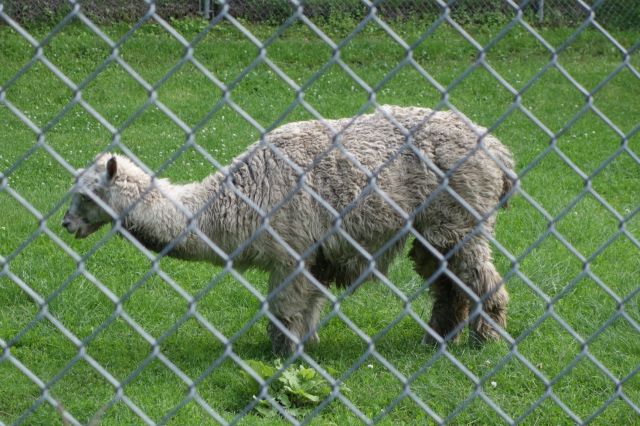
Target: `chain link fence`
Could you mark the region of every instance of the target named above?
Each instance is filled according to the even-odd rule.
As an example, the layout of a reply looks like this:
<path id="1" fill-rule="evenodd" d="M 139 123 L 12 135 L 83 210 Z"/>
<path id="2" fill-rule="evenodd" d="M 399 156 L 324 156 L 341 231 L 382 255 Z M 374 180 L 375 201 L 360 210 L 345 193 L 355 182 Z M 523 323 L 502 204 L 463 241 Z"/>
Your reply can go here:
<path id="1" fill-rule="evenodd" d="M 552 25 L 565 25 L 583 22 L 592 12 L 602 26 L 618 28 L 638 28 L 640 20 L 640 5 L 634 0 L 577 1 L 572 0 L 532 0 L 512 3 L 519 4 L 523 13 L 535 17 L 532 21 Z M 460 0 L 449 2 L 434 0 L 389 0 L 381 2 L 375 2 L 378 16 L 387 19 L 413 19 L 426 16 L 436 17 L 447 7 L 458 22 L 485 22 L 499 18 L 513 18 L 514 8 L 505 0 Z M 283 23 L 296 8 L 286 0 L 260 0 L 238 1 L 226 1 L 225 6 L 234 17 L 254 22 Z M 40 22 L 50 22 L 65 16 L 72 8 L 66 0 L 23 0 L 19 1 L 4 1 L 7 12 L 19 23 Z M 146 11 L 145 3 L 116 0 L 102 1 L 88 0 L 83 3 L 83 13 L 94 22 L 134 21 Z M 338 16 L 349 16 L 355 19 L 362 19 L 368 12 L 368 5 L 358 0 L 309 0 L 304 3 L 305 15 L 311 18 Z M 213 0 L 187 1 L 160 0 L 156 2 L 157 14 L 167 19 L 199 15 L 212 17 L 224 6 Z"/>
<path id="2" fill-rule="evenodd" d="M 170 424 L 181 410 L 193 405 L 206 415 L 199 423 L 239 424 L 259 407 L 275 411 L 278 420 L 295 424 L 327 421 L 321 416 L 337 404 L 347 410 L 352 420 L 370 424 L 388 420 L 397 409 L 409 410 L 407 422 L 458 423 L 461 414 L 480 402 L 496 415 L 490 419 L 513 425 L 532 420 L 540 410 L 558 411 L 560 422 L 587 424 L 616 409 L 621 422 L 640 416 L 639 355 L 634 352 L 640 337 L 640 316 L 637 309 L 640 279 L 637 261 L 640 245 L 637 223 L 640 160 L 635 142 L 640 125 L 637 120 L 621 127 L 616 121 L 634 107 L 622 105 L 614 111 L 601 110 L 593 99 L 625 74 L 625 91 L 637 94 L 640 81 L 637 58 L 640 40 L 625 45 L 610 32 L 607 22 L 623 27 L 638 26 L 637 1 L 395 1 L 261 1 L 181 2 L 147 1 L 134 4 L 126 17 L 115 1 L 109 15 L 134 21 L 124 33 L 115 36 L 95 22 L 109 22 L 104 2 L 37 2 L 56 22 L 52 28 L 30 28 L 26 21 L 37 18 L 36 2 L 0 1 L 0 21 L 23 41 L 21 49 L 32 53 L 0 82 L 0 103 L 5 121 L 0 151 L 6 159 L 13 137 L 8 117 L 30 133 L 33 142 L 1 167 L 0 179 L 1 209 L 12 222 L 3 222 L 4 252 L 0 252 L 0 291 L 30 299 L 29 321 L 14 329 L 0 329 L 0 373 L 26 380 L 31 387 L 19 412 L 7 411 L 14 383 L 0 384 L 0 424 L 31 424 L 45 405 L 53 408 L 62 424 L 84 423 L 53 390 L 82 366 L 109 386 L 97 409 L 77 408 L 90 424 L 100 424 L 117 405 L 145 424 Z M 535 230 L 535 238 L 510 251 L 500 230 L 495 238 L 488 234 L 495 256 L 501 258 L 504 282 L 515 295 L 526 291 L 537 305 L 526 306 L 515 296 L 511 302 L 512 315 L 526 318 L 516 332 L 502 328 L 478 306 L 481 301 L 446 263 L 459 247 L 438 254 L 433 276 L 409 289 L 378 268 L 382 254 L 401 239 L 424 237 L 413 225 L 416 217 L 433 199 L 413 212 L 404 212 L 390 195 L 375 187 L 376 174 L 364 166 L 341 144 L 340 133 L 313 104 L 314 87 L 332 68 L 338 69 L 365 97 L 356 117 L 378 106 L 387 83 L 407 67 L 418 75 L 423 85 L 437 92 L 437 110 L 448 109 L 463 117 L 454 95 L 480 68 L 509 98 L 496 109 L 487 131 L 492 133 L 517 113 L 522 115 L 534 139 L 543 140 L 544 148 L 518 161 L 513 210 L 530 209 L 537 218 L 519 226 Z M 160 248 L 126 228 L 126 218 L 116 215 L 113 229 L 79 249 L 61 235 L 59 220 L 72 195 L 69 191 L 43 211 L 19 182 L 34 156 L 44 154 L 48 161 L 62 167 L 65 178 L 79 177 L 72 159 L 52 142 L 57 124 L 80 109 L 86 122 L 97 123 L 108 133 L 109 143 L 73 149 L 101 152 L 119 150 L 154 177 L 177 163 L 188 149 L 196 153 L 204 171 L 213 167 L 225 176 L 229 190 L 261 219 L 257 230 L 230 251 L 191 221 L 175 240 Z M 304 181 L 307 172 L 286 153 L 269 144 L 268 134 L 287 121 L 296 107 L 322 123 L 332 142 L 329 151 L 339 152 L 369 180 L 365 185 L 403 217 L 404 223 L 376 253 L 368 250 L 341 225 L 350 208 L 338 211 Z M 234 170 L 226 168 L 198 132 L 226 111 L 240 117 L 266 148 L 297 175 L 291 192 L 267 210 L 233 186 Z M 426 323 L 424 309 L 417 309 L 419 296 L 443 277 L 463 289 L 476 306 L 472 311 L 494 325 L 507 350 L 490 362 L 464 352 L 485 353 L 462 342 L 461 349 L 440 336 Z M 310 352 L 305 345 L 314 333 L 298 336 L 268 307 L 299 275 L 312 282 L 329 303 L 318 323 L 320 337 L 336 320 L 351 331 L 350 338 L 363 342 L 364 349 L 338 373 L 328 368 L 322 345 Z M 275 211 L 300 192 L 334 215 L 332 226 L 312 247 L 295 248 L 269 224 Z M 178 127 L 183 142 L 159 154 L 158 167 L 147 167 L 121 135 L 152 107 Z M 369 264 L 345 289 L 328 290 L 319 282 L 321 273 L 305 263 L 328 239 L 339 235 Z M 117 125 L 83 95 L 112 64 L 146 94 L 142 103 Z M 202 288 L 195 289 L 173 278 L 162 261 L 187 233 L 222 260 L 223 268 Z M 329 59 L 305 78 L 293 78 L 269 56 L 280 39 L 297 24 L 329 49 Z M 232 94 L 262 66 L 293 92 L 293 101 L 265 126 Z M 202 40 L 225 24 L 255 47 L 250 62 L 225 81 L 196 54 Z M 403 53 L 373 84 L 340 54 L 371 25 L 391 38 Z M 95 274 L 92 262 L 119 232 L 151 267 L 120 293 Z M 272 283 L 269 291 L 236 267 L 237 256 L 265 233 L 279 245 L 278 250 L 295 260 L 296 270 Z M 83 79 L 74 78 L 74 69 L 62 66 L 47 51 L 72 21 L 105 44 L 107 52 Z M 81 277 L 112 306 L 109 317 L 94 324 L 85 337 L 77 333 L 52 306 Z M 194 125 L 182 118 L 158 95 L 187 64 L 206 80 L 216 95 Z M 151 81 L 120 50 L 149 24 L 178 44 L 175 64 Z M 596 34 L 620 59 L 594 86 L 585 87 L 560 58 L 585 33 Z M 473 58 L 444 85 L 415 56 L 422 43 L 430 41 L 443 26 L 459 36 Z M 516 85 L 488 60 L 493 48 L 516 32 L 539 44 L 548 59 Z M 167 328 L 155 333 L 128 311 L 127 302 L 150 283 L 150 276 L 158 276 L 187 309 L 167 316 Z M 577 91 L 578 106 L 552 126 L 522 101 L 530 89 L 545 79 L 550 68 Z M 31 99 L 29 104 L 15 102 L 13 88 L 36 67 L 53 76 L 72 96 L 42 123 L 29 111 L 43 99 Z M 266 321 L 295 342 L 293 353 L 267 375 L 247 359 L 240 342 Z M 389 297 L 401 306 L 389 322 L 368 327 L 352 319 L 356 311 L 343 307 L 356 286 L 373 275 Z M 260 305 L 234 329 L 215 324 L 200 311 L 207 297 L 229 276 L 240 292 Z M 148 414 L 149 407 L 129 394 L 133 382 L 156 363 L 179 379 L 184 393 L 169 409 Z M 274 394 L 274 386 L 300 361 L 327 384 L 327 390 L 302 417 Z M 584 171 L 564 149 L 562 138 L 584 118 L 597 121 L 616 146 Z M 569 279 L 553 291 L 521 271 L 525 262 L 551 238 L 579 267 Z M 259 385 L 254 399 L 223 411 L 206 394 L 205 381 L 229 362 Z M 411 320 L 421 332 L 435 336 L 435 350 L 423 353 L 410 372 L 380 346 L 398 323 Z M 165 344 L 190 321 L 222 347 L 198 375 L 190 375 L 184 366 L 193 354 L 188 350 L 177 358 L 166 353 Z M 122 350 L 125 354 L 101 359 L 91 354 L 102 333 L 119 322 L 151 348 L 126 374 L 113 372 L 115 362 L 131 350 L 112 341 L 112 354 Z M 560 198 L 562 205 L 549 206 L 527 187 L 528 179 L 553 154 L 565 170 L 560 179 L 579 179 L 581 190 Z M 36 253 L 27 267 L 15 265 L 43 238 L 76 264 L 73 272 L 44 292 L 35 279 L 41 258 Z M 374 365 L 401 388 L 375 412 L 368 412 L 345 386 Z M 20 350 L 23 344 L 36 349 L 42 322 L 73 345 L 67 360 L 50 371 L 32 367 Z M 427 373 L 441 368 L 443 362 L 472 389 L 446 411 L 426 394 L 416 390 Z M 614 222 L 587 253 L 571 239 L 590 218 L 587 214 L 575 223 L 576 230 L 561 229 L 587 197 Z M 582 332 L 558 305 L 579 291 L 585 278 L 614 306 L 604 317 L 587 305 L 588 332 Z M 539 389 L 517 410 L 507 410 L 493 392 L 498 375 L 522 374 L 511 367 L 516 361 L 531 378 L 531 387 Z M 542 348 L 543 352 L 561 351 L 559 367 L 552 373 L 521 348 L 542 332 L 550 321 L 568 338 L 558 344 L 578 347 L 574 354 L 561 347 Z M 598 405 L 582 414 L 562 391 L 591 383 L 564 383 L 586 361 L 596 384 L 603 384 Z M 624 157 L 624 175 L 635 192 L 635 201 L 619 204 L 629 189 L 605 198 L 598 181 Z M 593 264 L 622 239 L 627 244 L 617 266 L 628 285 L 603 280 Z M 201 11 L 211 18 L 187 38 L 168 19 Z M 560 43 L 552 45 L 535 25 L 540 21 L 574 25 Z M 601 338 L 622 323 L 629 341 L 614 340 L 604 353 L 615 354 L 604 362 L 596 350 Z M 419 16 L 426 23 L 416 39 L 406 41 L 401 34 L 402 22 Z M 503 16 L 489 37 L 469 30 L 494 12 Z M 353 26 L 337 39 L 330 31 L 334 14 L 349 15 Z M 503 170 L 507 167 L 485 147 L 486 133 L 479 129 L 478 146 L 461 161 L 483 151 Z M 403 133 L 405 148 L 412 150 L 412 134 L 383 109 L 382 115 Z M 447 185 L 446 173 L 438 188 L 467 207 L 465 199 Z M 483 231 L 483 216 L 475 213 L 477 224 L 460 245 Z M 270 22 L 274 27 L 252 27 L 240 19 Z M 195 215 L 174 199 L 171 204 L 190 218 Z M 25 215 L 26 233 L 13 228 Z M 118 94 L 107 91 L 102 96 L 118 103 Z M 239 311 L 243 304 L 233 297 L 228 303 Z M 365 400 L 378 392 L 375 379 Z M 7 310 L 18 299 L 1 299 Z M 110 419 L 113 424 L 130 421 L 130 417 Z M 430 159 L 410 151 L 431 168 Z M 162 398 L 163 384 L 151 390 Z M 162 192 L 164 187 L 154 180 L 151 187 Z M 511 148 L 521 142 L 502 139 Z M 313 164 L 318 164 L 327 153 L 319 153 Z M 92 200 L 105 207 L 97 193 Z M 400 150 L 391 156 L 390 162 L 402 155 Z M 270 351 L 261 343 L 257 353 Z M 349 207 L 365 195 L 356 195 Z M 508 220 L 509 210 L 498 220 Z M 608 180 L 603 187 L 617 186 Z M 12 318 L 0 316 L 8 325 Z M 86 399 L 93 399 L 90 386 Z"/>

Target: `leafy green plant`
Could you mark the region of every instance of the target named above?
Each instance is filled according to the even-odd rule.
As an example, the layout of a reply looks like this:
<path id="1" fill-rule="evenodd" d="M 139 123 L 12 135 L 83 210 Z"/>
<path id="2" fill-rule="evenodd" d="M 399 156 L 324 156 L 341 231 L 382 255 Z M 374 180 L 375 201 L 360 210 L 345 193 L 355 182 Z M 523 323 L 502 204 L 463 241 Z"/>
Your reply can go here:
<path id="1" fill-rule="evenodd" d="M 262 361 L 250 360 L 244 361 L 261 379 L 266 380 L 279 374 L 277 378 L 268 384 L 268 394 L 291 415 L 295 417 L 299 417 L 326 398 L 330 394 L 332 389 L 328 382 L 314 369 L 300 365 L 296 366 L 292 364 L 283 370 L 282 360 L 277 359 L 272 366 Z M 279 413 L 270 402 L 263 398 L 261 398 L 255 408 L 257 412 L 266 417 L 274 417 Z M 253 399 L 260 399 L 256 396 L 261 392 L 261 384 L 243 369 L 242 374 L 247 387 L 251 390 Z M 340 391 L 345 392 L 351 391 L 345 386 L 340 384 Z M 326 368 L 330 374 L 335 375 L 335 369 Z"/>

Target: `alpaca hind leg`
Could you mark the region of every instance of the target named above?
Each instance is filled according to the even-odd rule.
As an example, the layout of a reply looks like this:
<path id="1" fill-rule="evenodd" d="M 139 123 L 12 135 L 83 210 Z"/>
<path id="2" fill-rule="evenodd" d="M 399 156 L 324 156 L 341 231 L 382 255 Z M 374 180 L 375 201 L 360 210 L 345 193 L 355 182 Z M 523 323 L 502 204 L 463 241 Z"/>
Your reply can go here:
<path id="1" fill-rule="evenodd" d="M 305 327 L 305 336 L 308 332 L 308 343 L 313 344 L 318 344 L 320 340 L 317 331 L 317 327 L 325 300 L 323 293 L 319 291 L 311 292 L 309 299 L 307 301 L 307 306 L 303 314 L 303 318 L 306 322 Z"/>
<path id="2" fill-rule="evenodd" d="M 508 301 L 508 295 L 501 278 L 492 261 L 490 248 L 487 241 L 480 237 L 474 237 L 468 242 L 456 253 L 451 257 L 451 269 L 480 299 L 482 311 L 488 315 L 494 323 L 502 329 L 506 329 L 506 308 Z M 470 328 L 471 334 L 470 338 L 473 344 L 481 344 L 488 340 L 498 340 L 501 334 L 478 312 L 474 312 L 476 306 L 472 306 L 471 314 L 472 318 Z"/>
<path id="3" fill-rule="evenodd" d="M 440 275 L 431 283 L 430 290 L 433 301 L 432 313 L 429 322 L 429 326 L 444 339 L 455 342 L 459 340 L 460 325 L 466 321 L 468 316 L 468 300 L 462 292 L 457 289 L 457 285 L 444 275 Z M 439 269 L 439 261 L 429 250 L 415 239 L 410 254 L 416 271 L 423 279 L 427 280 Z M 438 340 L 427 331 L 422 340 L 422 344 L 436 344 Z"/>
<path id="4" fill-rule="evenodd" d="M 478 272 L 479 280 L 485 283 L 486 291 L 484 295 L 485 299 L 482 304 L 482 308 L 495 323 L 502 329 L 506 329 L 507 321 L 506 308 L 509 298 L 500 276 L 492 263 L 488 263 L 481 268 Z M 496 329 L 486 321 L 483 317 L 479 315 L 471 322 L 471 342 L 475 344 L 481 344 L 485 341 L 490 340 L 499 340 L 500 336 Z"/>
<path id="5" fill-rule="evenodd" d="M 283 325 L 279 325 L 270 321 L 267 327 L 268 333 L 271 340 L 274 353 L 284 356 L 288 355 L 296 350 L 296 341 L 290 338 L 281 327 L 284 326 L 291 335 L 303 343 L 314 343 L 319 340 L 316 331 L 316 327 L 324 300 L 321 292 L 302 275 L 298 275 L 281 288 L 279 288 L 288 275 L 272 273 L 270 280 L 270 297 L 269 310 Z"/>
<path id="6" fill-rule="evenodd" d="M 429 325 L 433 330 L 439 334 L 442 339 L 456 343 L 459 341 L 459 336 L 462 326 L 468 319 L 469 305 L 467 297 L 456 289 L 456 284 L 448 278 L 440 277 L 432 284 L 430 290 L 433 300 L 433 306 Z M 436 338 L 427 332 L 423 338 L 422 343 L 428 345 L 434 345 L 438 343 Z"/>

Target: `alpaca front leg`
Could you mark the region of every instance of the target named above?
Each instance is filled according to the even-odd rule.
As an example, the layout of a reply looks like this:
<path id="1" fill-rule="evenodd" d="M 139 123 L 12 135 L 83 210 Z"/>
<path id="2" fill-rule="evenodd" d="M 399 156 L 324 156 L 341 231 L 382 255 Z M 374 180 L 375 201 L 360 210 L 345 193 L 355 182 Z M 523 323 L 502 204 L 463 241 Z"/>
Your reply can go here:
<path id="1" fill-rule="evenodd" d="M 291 339 L 283 329 L 283 326 L 292 337 L 303 344 L 308 343 L 316 343 L 320 340 L 317 335 L 316 328 L 324 300 L 322 293 L 301 275 L 296 277 L 281 288 L 282 282 L 286 279 L 286 275 L 272 273 L 270 280 L 270 297 L 269 310 L 279 321 L 281 325 L 270 321 L 267 327 L 268 334 L 271 340 L 274 353 L 283 356 L 289 355 L 296 350 L 296 341 Z"/>
<path id="2" fill-rule="evenodd" d="M 280 325 L 270 321 L 267 326 L 267 331 L 272 344 L 272 349 L 275 355 L 286 357 L 296 350 L 296 342 L 288 337 L 282 327 L 283 327 L 298 340 L 300 340 L 302 332 L 302 325 L 304 322 L 301 315 L 298 313 L 286 318 L 276 315 L 276 316 L 282 325 Z"/>
<path id="3" fill-rule="evenodd" d="M 457 285 L 449 279 L 444 277 L 439 277 L 431 286 L 430 290 L 433 300 L 432 314 L 428 325 L 443 339 L 456 343 L 459 341 L 461 324 L 464 324 L 468 317 L 468 309 L 469 305 L 467 297 L 461 291 L 457 289 Z M 427 331 L 423 338 L 422 343 L 426 345 L 436 345 L 439 341 L 431 334 Z"/>

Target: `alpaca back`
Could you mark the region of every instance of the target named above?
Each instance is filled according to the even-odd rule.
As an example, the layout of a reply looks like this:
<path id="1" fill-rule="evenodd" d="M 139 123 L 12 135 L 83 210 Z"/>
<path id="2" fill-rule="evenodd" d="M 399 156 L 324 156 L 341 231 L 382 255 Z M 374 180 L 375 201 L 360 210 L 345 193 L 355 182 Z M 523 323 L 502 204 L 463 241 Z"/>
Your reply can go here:
<path id="1" fill-rule="evenodd" d="M 491 157 L 496 158 L 507 171 L 513 168 L 510 152 L 492 136 L 484 137 L 484 145 L 491 156 L 481 149 L 477 150 L 478 137 L 487 131 L 451 112 L 437 112 L 422 108 L 383 107 L 384 111 L 349 119 L 289 123 L 267 134 L 269 145 L 257 143 L 232 163 L 227 170 L 232 185 L 252 202 L 230 203 L 230 208 L 239 209 L 230 218 L 243 218 L 241 223 L 234 219 L 230 225 L 236 228 L 241 241 L 251 237 L 267 213 L 271 227 L 298 253 L 303 253 L 317 241 L 323 241 L 317 255 L 320 264 L 331 265 L 333 279 L 340 274 L 347 282 L 369 264 L 369 259 L 362 255 L 361 248 L 372 254 L 382 250 L 376 260 L 378 269 L 384 271 L 392 259 L 403 246 L 405 236 L 388 243 L 405 224 L 407 219 L 421 221 L 436 210 L 447 209 L 456 202 L 441 186 L 443 174 L 451 173 L 448 183 L 458 196 L 479 212 L 491 212 L 505 189 L 504 171 Z M 256 238 L 255 248 L 246 252 L 253 262 L 271 262 L 271 258 L 291 256 L 267 234 Z M 353 240 L 336 233 L 334 225 L 340 217 L 341 227 Z M 466 225 L 475 223 L 472 216 L 461 215 Z M 422 206 L 429 197 L 433 198 L 428 207 Z M 396 124 L 386 118 L 385 114 L 391 115 Z M 259 207 L 263 214 L 257 213 L 253 207 Z"/>

